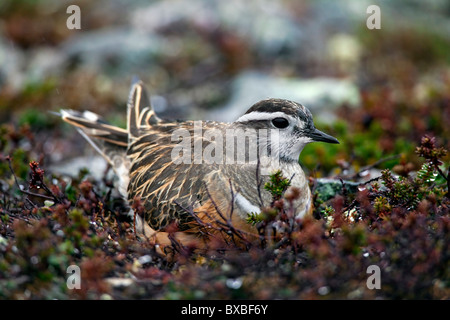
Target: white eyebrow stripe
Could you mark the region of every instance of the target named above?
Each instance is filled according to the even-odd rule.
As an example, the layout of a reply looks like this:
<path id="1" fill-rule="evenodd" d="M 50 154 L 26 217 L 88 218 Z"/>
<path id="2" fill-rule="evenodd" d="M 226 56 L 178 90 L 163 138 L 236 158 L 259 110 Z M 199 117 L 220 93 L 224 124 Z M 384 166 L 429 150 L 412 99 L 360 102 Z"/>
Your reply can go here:
<path id="1" fill-rule="evenodd" d="M 292 117 L 283 112 L 279 112 L 281 111 L 271 113 L 269 112 L 262 112 L 254 111 L 252 112 L 244 115 L 238 118 L 235 122 L 243 122 L 254 121 L 269 120 L 273 119 L 277 117 L 281 117 L 288 118 L 292 119 Z"/>

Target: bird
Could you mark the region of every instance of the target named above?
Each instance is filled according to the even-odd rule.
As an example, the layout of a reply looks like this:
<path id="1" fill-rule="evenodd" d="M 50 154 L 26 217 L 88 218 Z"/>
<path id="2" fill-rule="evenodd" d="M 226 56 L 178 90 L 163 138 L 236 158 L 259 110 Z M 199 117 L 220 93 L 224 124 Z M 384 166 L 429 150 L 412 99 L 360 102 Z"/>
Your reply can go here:
<path id="1" fill-rule="evenodd" d="M 269 98 L 255 103 L 241 116 L 233 122 L 190 120 L 162 120 L 152 108 L 149 97 L 142 81 L 138 80 L 132 83 L 127 104 L 127 129 L 111 125 L 100 116 L 90 111 L 61 110 L 60 114 L 63 120 L 75 126 L 78 131 L 110 164 L 118 178 L 118 190 L 131 206 L 130 213 L 134 219 L 136 232 L 162 246 L 170 246 L 174 224 L 176 239 L 183 243 L 191 243 L 200 238 L 205 242 L 221 224 L 248 234 L 256 234 L 255 228 L 247 220 L 250 213 L 259 213 L 270 204 L 273 198 L 270 192 L 261 187 L 270 179 L 270 174 L 278 170 L 289 179 L 290 186 L 298 189 L 300 196 L 294 202 L 296 217 L 300 218 L 312 213 L 312 197 L 307 178 L 299 162 L 300 153 L 307 144 L 313 142 L 340 143 L 337 139 L 317 129 L 314 124 L 311 112 L 300 103 L 283 99 Z"/>

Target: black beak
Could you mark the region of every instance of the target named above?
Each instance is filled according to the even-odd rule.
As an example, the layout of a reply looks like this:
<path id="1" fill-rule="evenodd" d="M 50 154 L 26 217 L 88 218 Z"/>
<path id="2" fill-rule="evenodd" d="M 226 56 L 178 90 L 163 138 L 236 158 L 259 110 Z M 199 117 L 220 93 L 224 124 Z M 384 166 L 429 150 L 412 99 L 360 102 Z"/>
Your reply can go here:
<path id="1" fill-rule="evenodd" d="M 339 144 L 339 141 L 335 138 L 334 137 L 323 132 L 315 128 L 313 130 L 307 133 L 307 136 L 311 138 L 314 141 L 321 141 L 323 142 L 335 144 Z"/>

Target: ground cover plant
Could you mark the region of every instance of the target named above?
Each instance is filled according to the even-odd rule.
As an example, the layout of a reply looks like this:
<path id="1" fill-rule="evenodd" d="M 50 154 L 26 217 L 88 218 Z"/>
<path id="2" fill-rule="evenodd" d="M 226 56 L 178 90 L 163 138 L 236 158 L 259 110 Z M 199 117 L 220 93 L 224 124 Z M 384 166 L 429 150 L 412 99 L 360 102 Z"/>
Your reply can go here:
<path id="1" fill-rule="evenodd" d="M 435 137 L 423 136 L 415 151 L 421 165 L 418 171 L 409 170 L 408 159 L 402 159 L 395 167 L 400 176 L 385 168 L 379 177 L 368 182 L 360 182 L 355 192 L 346 187 L 346 180 L 341 179 L 342 187 L 331 199 L 324 200 L 315 189 L 315 180 L 311 178 L 311 186 L 316 195 L 314 216 L 294 221 L 290 210 L 283 210 L 282 203 L 292 201 L 300 194 L 295 190 L 285 191 L 289 183 L 280 172 L 273 175 L 271 183 L 265 186 L 274 196 L 273 205 L 258 216 L 249 216 L 249 223 L 255 223 L 262 235 L 272 234 L 269 242 L 267 236 L 257 240 L 249 240 L 246 247 L 229 245 L 228 249 L 218 248 L 200 252 L 190 248 L 181 248 L 175 242 L 172 249 L 178 259 L 170 259 L 157 253 L 153 244 L 136 238 L 125 204 L 114 191 L 113 182 L 106 176 L 101 180 L 90 179 L 87 170 L 82 170 L 77 177 L 58 176 L 46 171 L 34 158 L 31 146 L 35 137 L 28 127 L 2 126 L 2 134 L 0 234 L 0 297 L 9 299 L 60 298 L 76 298 L 225 299 L 305 299 L 335 298 L 368 299 L 378 298 L 445 299 L 449 297 L 449 179 L 447 150 L 439 145 Z M 71 265 L 80 266 L 81 272 L 81 289 L 69 289 L 67 285 L 67 268 Z M 368 289 L 368 268 L 373 264 L 381 269 L 381 289 Z M 282 225 L 285 232 L 277 235 L 273 224 Z M 223 224 L 224 232 L 232 232 Z"/>
<path id="2" fill-rule="evenodd" d="M 369 31 L 366 24 L 367 7 L 327 1 L 191 1 L 193 6 L 206 11 L 186 10 L 182 1 L 99 1 L 75 0 L 82 10 L 82 30 L 67 29 L 67 4 L 63 1 L 4 0 L 0 5 L 0 235 L 0 299 L 450 299 L 450 210 L 449 187 L 450 146 L 450 49 L 447 1 L 392 1 L 381 3 L 382 29 Z M 283 207 L 301 194 L 290 188 L 282 172 L 273 175 L 271 184 L 262 187 L 273 192 L 273 204 L 258 215 L 249 215 L 247 222 L 256 226 L 262 237 L 224 248 L 220 242 L 206 252 L 174 243 L 168 256 L 161 255 L 153 243 L 137 238 L 127 204 L 118 195 L 110 167 L 98 174 L 88 161 L 77 173 L 61 174 L 54 166 L 92 151 L 76 131 L 50 112 L 65 108 L 94 111 L 116 126 L 126 126 L 125 107 L 130 81 L 136 73 L 149 87 L 160 117 L 207 119 L 200 116 L 240 98 L 240 84 L 252 94 L 262 86 L 243 83 L 251 70 L 277 84 L 279 80 L 308 97 L 310 92 L 333 91 L 334 87 L 296 86 L 306 80 L 327 79 L 335 83 L 350 82 L 355 89 L 357 103 L 335 101 L 335 96 L 325 94 L 327 111 L 334 117 L 321 120 L 320 109 L 310 105 L 318 128 L 338 138 L 340 145 L 309 144 L 299 156 L 314 196 L 314 215 L 297 221 Z M 81 288 L 71 287 L 69 267 L 74 266 L 81 270 Z M 371 273 L 379 267 L 381 286 L 377 289 Z M 237 232 L 224 223 L 221 232 L 231 235 Z"/>

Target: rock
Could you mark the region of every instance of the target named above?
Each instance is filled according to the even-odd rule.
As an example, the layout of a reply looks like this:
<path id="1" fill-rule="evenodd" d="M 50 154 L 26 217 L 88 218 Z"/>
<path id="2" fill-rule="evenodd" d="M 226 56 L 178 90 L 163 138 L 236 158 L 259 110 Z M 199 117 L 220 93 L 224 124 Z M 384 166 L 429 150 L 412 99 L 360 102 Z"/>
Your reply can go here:
<path id="1" fill-rule="evenodd" d="M 253 104 L 263 99 L 270 98 L 281 98 L 295 101 L 304 105 L 310 109 L 314 116 L 325 122 L 330 122 L 334 119 L 333 112 L 341 104 L 346 103 L 350 106 L 356 106 L 360 104 L 360 99 L 358 87 L 350 81 L 344 79 L 322 78 L 301 79 L 297 78 L 282 78 L 254 71 L 248 71 L 239 75 L 234 81 L 232 85 L 232 92 L 231 97 L 228 103 L 222 107 L 207 114 L 208 119 L 224 121 L 233 121 L 241 115 Z"/>
<path id="2" fill-rule="evenodd" d="M 16 48 L 12 42 L 4 38 L 0 37 L 0 89 L 7 86 L 14 91 L 20 90 L 23 84 L 25 78 L 22 72 L 23 66 L 26 61 L 24 53 L 20 50 Z"/>
<path id="3" fill-rule="evenodd" d="M 146 7 L 137 9 L 131 14 L 131 21 L 135 29 L 152 33 L 172 25 L 179 24 L 189 26 L 195 25 L 206 30 L 213 30 L 219 28 L 226 30 L 248 40 L 251 45 L 266 53 L 277 53 L 283 49 L 296 47 L 300 45 L 303 34 L 294 14 L 288 10 L 288 7 L 274 1 L 266 0 L 255 2 L 250 1 L 232 0 L 225 1 L 219 0 L 190 0 L 188 7 L 183 0 L 176 0 L 168 2 L 162 1 L 152 3 Z"/>
<path id="4" fill-rule="evenodd" d="M 58 174 L 72 176 L 77 176 L 80 170 L 87 167 L 89 171 L 89 175 L 93 176 L 95 179 L 100 180 L 102 179 L 107 166 L 106 160 L 100 155 L 96 155 L 92 156 L 82 156 L 62 161 L 51 165 L 48 171 Z M 79 139 L 82 139 L 81 135 Z"/>
<path id="5" fill-rule="evenodd" d="M 163 41 L 160 37 L 155 34 L 146 33 L 123 27 L 94 31 L 86 32 L 70 39 L 61 46 L 61 50 L 71 59 L 77 61 L 84 66 L 96 70 L 103 71 L 108 70 L 121 71 L 126 75 L 141 69 L 151 63 L 151 57 L 158 54 L 164 48 Z"/>
<path id="6" fill-rule="evenodd" d="M 356 193 L 358 188 L 361 183 L 350 181 L 327 178 L 320 178 L 316 180 L 316 185 L 314 190 L 318 195 L 318 199 L 324 202 L 334 197 L 338 194 L 342 194 L 344 185 L 347 190 L 347 192 L 352 193 Z"/>
<path id="7" fill-rule="evenodd" d="M 122 288 L 127 287 L 135 283 L 135 282 L 133 279 L 129 278 L 123 278 L 115 277 L 113 278 L 106 278 L 105 281 L 114 288 Z"/>
<path id="8" fill-rule="evenodd" d="M 63 66 L 66 62 L 66 56 L 60 50 L 50 47 L 40 47 L 32 50 L 28 57 L 27 69 L 26 72 L 27 82 L 31 82 L 38 83 L 45 80 L 46 77 L 50 75 L 55 75 L 59 74 L 63 72 Z"/>

